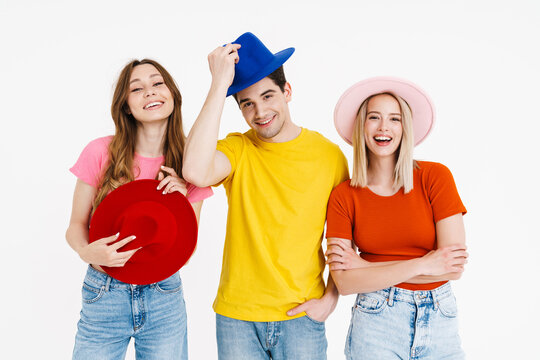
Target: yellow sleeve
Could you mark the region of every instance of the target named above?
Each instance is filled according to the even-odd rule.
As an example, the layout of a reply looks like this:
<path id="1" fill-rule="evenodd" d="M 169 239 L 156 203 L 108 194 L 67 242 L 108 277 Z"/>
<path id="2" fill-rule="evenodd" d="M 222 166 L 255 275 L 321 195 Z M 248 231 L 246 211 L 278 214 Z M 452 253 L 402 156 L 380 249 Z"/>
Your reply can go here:
<path id="1" fill-rule="evenodd" d="M 334 181 L 333 187 L 335 188 L 336 186 L 349 179 L 350 179 L 349 175 L 348 164 L 347 160 L 342 151 L 341 151 L 338 146 L 338 151 L 337 149 L 338 154 L 336 164 L 335 176 Z"/>
<path id="2" fill-rule="evenodd" d="M 242 155 L 244 148 L 244 139 L 245 135 L 238 133 L 231 133 L 226 136 L 226 138 L 218 141 L 216 149 L 226 155 L 231 165 L 231 171 L 229 175 L 219 183 L 212 185 L 214 186 L 218 186 L 226 182 L 228 182 L 233 178 L 234 174 Z"/>

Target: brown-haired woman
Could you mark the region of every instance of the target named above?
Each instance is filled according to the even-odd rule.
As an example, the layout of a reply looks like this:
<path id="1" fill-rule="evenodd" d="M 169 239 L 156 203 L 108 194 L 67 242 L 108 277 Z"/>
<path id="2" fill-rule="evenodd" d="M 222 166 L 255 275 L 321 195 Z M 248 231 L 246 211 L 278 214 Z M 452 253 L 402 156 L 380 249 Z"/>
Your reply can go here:
<path id="1" fill-rule="evenodd" d="M 93 212 L 108 193 L 123 184 L 136 179 L 161 179 L 159 188 L 165 194 L 177 191 L 187 196 L 192 205 L 198 220 L 203 200 L 213 194 L 210 188 L 198 188 L 185 182 L 180 176 L 185 138 L 182 128 L 181 95 L 171 75 L 159 64 L 152 60 L 131 61 L 122 70 L 115 89 L 111 110 L 116 129 L 115 135 L 96 139 L 88 144 L 70 171 L 77 176 L 70 224 L 66 233 L 66 238 L 69 244 L 89 266 L 82 290 L 83 304 L 73 354 L 73 359 L 123 359 L 131 337 L 135 339 L 136 359 L 187 359 L 187 338 L 186 315 L 181 281 L 178 273 L 156 284 L 141 286 L 127 284 L 112 278 L 103 271 L 101 266 L 122 267 L 137 250 L 118 252 L 119 248 L 134 239 L 130 236 L 110 245 L 116 238 L 116 234 L 88 244 L 89 220 Z"/>

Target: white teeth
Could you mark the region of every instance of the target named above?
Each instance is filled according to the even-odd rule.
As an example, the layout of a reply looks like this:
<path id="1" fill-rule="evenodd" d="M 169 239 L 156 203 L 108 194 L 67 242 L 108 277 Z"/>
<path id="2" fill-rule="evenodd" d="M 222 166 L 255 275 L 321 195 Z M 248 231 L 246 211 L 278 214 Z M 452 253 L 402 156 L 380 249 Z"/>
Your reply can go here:
<path id="1" fill-rule="evenodd" d="M 163 104 L 160 102 L 153 102 L 149 104 L 144 107 L 144 109 L 148 109 L 150 107 L 159 105 Z"/>
<path id="2" fill-rule="evenodd" d="M 377 136 L 376 135 L 375 140 L 382 141 L 390 141 L 391 139 L 390 137 L 382 136 Z"/>
<path id="3" fill-rule="evenodd" d="M 264 125 L 270 122 L 272 119 L 271 118 L 265 121 L 257 123 L 260 125 Z"/>

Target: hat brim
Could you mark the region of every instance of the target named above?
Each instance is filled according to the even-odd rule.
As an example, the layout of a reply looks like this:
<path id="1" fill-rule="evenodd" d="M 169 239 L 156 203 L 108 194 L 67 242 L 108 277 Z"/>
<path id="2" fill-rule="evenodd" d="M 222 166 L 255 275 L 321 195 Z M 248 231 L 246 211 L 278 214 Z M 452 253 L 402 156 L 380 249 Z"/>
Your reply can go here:
<path id="1" fill-rule="evenodd" d="M 228 88 L 227 95 L 228 96 L 232 95 L 242 90 L 247 88 L 271 74 L 273 72 L 286 62 L 294 52 L 296 50 L 293 48 L 288 48 L 275 54 L 273 60 L 258 71 L 254 75 L 250 77 L 249 81 L 245 81 L 241 83 L 234 83 Z"/>
<path id="2" fill-rule="evenodd" d="M 387 92 L 393 93 L 403 98 L 408 104 L 412 111 L 414 140 L 416 146 L 425 139 L 432 129 L 435 119 L 435 112 L 433 103 L 428 95 L 416 85 L 406 80 L 393 77 L 375 77 L 358 82 L 350 87 L 340 98 L 336 105 L 334 113 L 334 120 L 335 126 L 339 134 L 348 144 L 352 145 L 352 137 L 355 121 L 361 104 L 369 97 L 376 94 Z"/>
<path id="3" fill-rule="evenodd" d="M 103 270 L 112 277 L 126 283 L 143 285 L 158 282 L 169 277 L 179 270 L 188 260 L 195 250 L 197 239 L 197 220 L 192 207 L 187 198 L 178 192 L 163 195 L 157 188 L 159 181 L 155 180 L 135 180 L 119 187 L 107 195 L 99 205 L 92 217 L 89 230 L 89 242 L 113 235 L 121 231 L 116 220 L 124 211 L 132 206 L 136 206 L 138 202 L 154 203 L 166 212 L 168 217 L 173 217 L 176 228 L 170 229 L 177 234 L 167 251 L 156 256 L 150 246 L 145 250 L 145 239 L 137 238 L 118 250 L 118 252 L 127 251 L 142 246 L 123 267 L 110 267 L 102 266 Z M 118 241 L 128 236 L 137 234 L 121 232 Z M 129 232 L 129 229 L 123 231 Z"/>

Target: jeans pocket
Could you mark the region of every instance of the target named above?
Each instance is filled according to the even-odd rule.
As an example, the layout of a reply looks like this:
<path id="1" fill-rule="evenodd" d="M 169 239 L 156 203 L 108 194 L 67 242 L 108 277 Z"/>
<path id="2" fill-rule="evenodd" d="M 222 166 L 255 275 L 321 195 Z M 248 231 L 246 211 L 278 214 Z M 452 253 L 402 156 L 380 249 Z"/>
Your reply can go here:
<path id="1" fill-rule="evenodd" d="M 182 283 L 179 274 L 176 274 L 162 281 L 155 284 L 155 289 L 160 293 L 165 294 L 169 294 L 178 292 L 182 290 Z"/>
<path id="2" fill-rule="evenodd" d="M 103 295 L 104 291 L 104 287 L 97 288 L 84 282 L 83 281 L 82 292 L 82 299 L 83 303 L 90 304 L 95 302 L 99 300 Z"/>
<path id="3" fill-rule="evenodd" d="M 386 299 L 382 296 L 375 293 L 367 293 L 365 294 L 360 294 L 356 305 L 356 309 L 358 309 L 363 312 L 373 314 L 381 312 L 385 308 L 387 303 Z"/>
<path id="4" fill-rule="evenodd" d="M 438 307 L 442 315 L 449 318 L 453 318 L 457 316 L 457 305 L 456 300 L 454 295 L 451 295 L 439 300 L 438 301 Z"/>
<path id="5" fill-rule="evenodd" d="M 323 325 L 326 323 L 324 322 L 323 322 L 316 320 L 312 318 L 306 313 L 306 319 L 307 319 L 312 322 L 316 324 L 317 325 Z"/>

